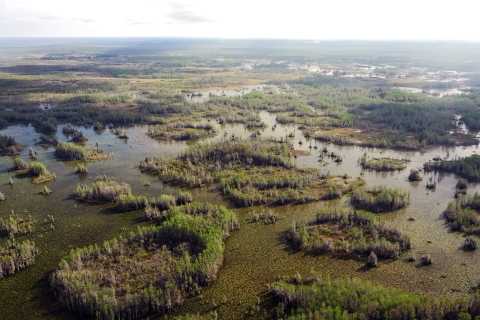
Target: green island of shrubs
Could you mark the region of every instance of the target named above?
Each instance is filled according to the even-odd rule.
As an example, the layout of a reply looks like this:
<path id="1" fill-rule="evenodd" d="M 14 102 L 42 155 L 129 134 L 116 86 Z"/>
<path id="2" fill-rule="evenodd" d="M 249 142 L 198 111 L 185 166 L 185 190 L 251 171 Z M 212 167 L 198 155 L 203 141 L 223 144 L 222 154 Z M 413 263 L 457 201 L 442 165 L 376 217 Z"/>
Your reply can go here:
<path id="1" fill-rule="evenodd" d="M 361 255 L 368 255 L 372 252 L 380 258 L 391 259 L 396 259 L 405 251 L 411 248 L 410 238 L 402 233 L 395 227 L 391 227 L 374 219 L 371 214 L 364 212 L 357 211 L 349 212 L 329 212 L 323 211 L 318 213 L 315 221 L 308 223 L 303 222 L 295 224 L 289 232 L 288 236 L 294 248 L 317 254 L 331 253 L 340 254 L 348 254 L 355 253 Z"/>
<path id="2" fill-rule="evenodd" d="M 471 182 L 476 182 L 480 181 L 480 155 L 473 154 L 473 155 L 455 160 L 445 160 L 435 161 L 429 162 L 424 164 L 424 169 L 426 172 L 433 171 L 440 171 L 451 172 L 455 173 Z"/>
<path id="3" fill-rule="evenodd" d="M 408 191 L 404 191 L 399 188 L 392 189 L 385 186 L 375 186 L 368 188 L 360 188 L 353 191 L 351 198 L 351 203 L 356 207 L 376 213 L 394 211 L 402 208 L 408 205 L 410 195 Z"/>
<path id="4" fill-rule="evenodd" d="M 114 180 L 107 181 L 103 180 L 99 180 L 90 185 L 82 184 L 78 184 L 75 193 L 75 198 L 79 200 L 95 202 L 104 203 L 114 203 L 120 195 L 131 195 L 131 190 L 130 185 L 124 183 L 120 183 Z"/>
<path id="5" fill-rule="evenodd" d="M 36 248 L 34 242 L 26 240 L 18 244 L 13 237 L 11 239 L 7 240 L 5 245 L 0 246 L 0 279 L 9 276 L 34 264 L 39 252 Z"/>
<path id="6" fill-rule="evenodd" d="M 174 123 L 176 124 L 166 125 L 168 126 L 162 125 L 153 126 L 148 129 L 147 133 L 150 137 L 160 139 L 187 140 L 192 140 L 216 135 L 217 133 L 214 126 L 212 124 L 208 124 L 202 125 L 202 124 L 180 123 Z"/>
<path id="7" fill-rule="evenodd" d="M 387 158 L 376 158 L 368 159 L 365 154 L 359 161 L 362 168 L 367 169 L 372 169 L 378 171 L 389 171 L 402 170 L 406 168 L 406 163 L 408 160 L 401 159 Z"/>
<path id="8" fill-rule="evenodd" d="M 96 245 L 72 250 L 70 254 L 60 262 L 58 269 L 52 274 L 51 284 L 55 294 L 72 312 L 94 316 L 98 319 L 134 319 L 153 312 L 167 312 L 183 303 L 186 297 L 191 294 L 198 294 L 201 286 L 207 285 L 216 279 L 218 271 L 223 261 L 224 241 L 232 231 L 239 227 L 234 213 L 221 206 L 195 203 L 169 209 L 166 220 L 159 226 L 140 228 L 125 238 L 121 237 L 106 242 L 102 245 Z"/>
<path id="9" fill-rule="evenodd" d="M 82 147 L 70 142 L 59 142 L 54 153 L 56 158 L 69 161 L 75 161 L 73 160 L 83 161 L 87 161 L 102 160 L 110 158 L 110 155 L 103 154 L 102 150 L 96 149 L 90 149 Z"/>
<path id="10" fill-rule="evenodd" d="M 480 195 L 478 192 L 473 195 L 467 195 L 458 197 L 455 201 L 451 201 L 444 212 L 444 216 L 447 221 L 451 222 L 451 229 L 454 231 L 458 231 L 476 235 L 480 237 L 480 214 L 478 213 L 480 210 Z"/>
<path id="11" fill-rule="evenodd" d="M 38 161 L 32 161 L 28 164 L 22 159 L 18 157 L 13 159 L 13 168 L 10 169 L 16 173 L 21 174 L 25 173 L 33 178 L 32 182 L 36 184 L 41 183 L 48 181 L 53 180 L 55 176 L 48 171 L 44 164 Z"/>
<path id="12" fill-rule="evenodd" d="M 200 187 L 216 184 L 221 192 L 229 197 L 232 202 L 241 207 L 270 203 L 281 205 L 288 203 L 304 203 L 314 201 L 340 198 L 344 192 L 350 192 L 357 187 L 364 184 L 362 179 L 352 181 L 344 178 L 323 175 L 316 169 L 297 169 L 290 161 L 292 146 L 283 141 L 257 139 L 253 140 L 224 141 L 213 144 L 197 144 L 184 153 L 173 159 L 165 159 L 148 157 L 140 162 L 140 170 L 153 173 L 157 173 L 164 182 L 185 185 L 189 187 Z"/>
<path id="13" fill-rule="evenodd" d="M 270 285 L 270 292 L 277 303 L 276 312 L 278 318 L 287 319 L 369 319 L 377 320 L 386 319 L 416 319 L 420 320 L 433 319 L 480 319 L 480 295 L 477 293 L 466 298 L 458 298 L 452 301 L 442 297 L 436 299 L 423 295 L 412 294 L 399 289 L 374 285 L 370 282 L 357 279 L 347 279 L 331 280 L 327 277 L 323 278 L 314 273 L 309 277 L 303 280 L 300 275 L 289 281 L 280 281 Z"/>

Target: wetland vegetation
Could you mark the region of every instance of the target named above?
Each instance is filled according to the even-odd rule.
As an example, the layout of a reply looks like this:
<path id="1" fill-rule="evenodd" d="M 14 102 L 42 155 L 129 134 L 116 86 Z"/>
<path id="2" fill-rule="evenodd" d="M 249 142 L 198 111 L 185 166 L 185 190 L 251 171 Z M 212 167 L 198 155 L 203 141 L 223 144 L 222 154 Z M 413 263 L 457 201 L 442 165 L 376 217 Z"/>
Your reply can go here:
<path id="1" fill-rule="evenodd" d="M 198 203 L 170 209 L 167 214 L 168 218 L 158 227 L 139 228 L 137 232 L 133 232 L 126 238 L 120 237 L 106 242 L 101 246 L 96 245 L 73 250 L 67 258 L 61 261 L 58 270 L 53 273 L 51 283 L 56 295 L 71 310 L 81 314 L 88 314 L 100 319 L 130 319 L 154 312 L 165 312 L 181 305 L 188 294 L 201 292 L 199 287 L 208 284 L 216 278 L 223 259 L 224 241 L 231 231 L 238 227 L 235 214 L 223 207 L 202 204 Z"/>
<path id="2" fill-rule="evenodd" d="M 298 41 L 207 40 L 173 39 L 126 39 L 79 39 L 57 46 L 52 39 L 23 40 L 26 45 L 14 46 L 9 40 L 0 39 L 0 225 L 0 293 L 1 317 L 8 319 L 136 318 L 223 319 L 319 318 L 392 319 L 471 319 L 480 315 L 478 304 L 480 211 L 477 145 L 480 92 L 480 48 L 477 44 L 354 42 L 311 43 Z"/>
<path id="3" fill-rule="evenodd" d="M 370 214 L 361 211 L 345 212 L 335 212 L 319 212 L 315 221 L 307 223 L 303 222 L 299 223 L 295 223 L 288 235 L 288 237 L 295 248 L 316 254 L 329 253 L 333 253 L 346 255 L 354 253 L 361 255 L 374 255 L 375 259 L 377 257 L 387 259 L 397 259 L 402 252 L 411 248 L 410 238 L 400 232 L 397 228 L 381 224 Z M 374 265 L 377 266 L 376 259 Z"/>

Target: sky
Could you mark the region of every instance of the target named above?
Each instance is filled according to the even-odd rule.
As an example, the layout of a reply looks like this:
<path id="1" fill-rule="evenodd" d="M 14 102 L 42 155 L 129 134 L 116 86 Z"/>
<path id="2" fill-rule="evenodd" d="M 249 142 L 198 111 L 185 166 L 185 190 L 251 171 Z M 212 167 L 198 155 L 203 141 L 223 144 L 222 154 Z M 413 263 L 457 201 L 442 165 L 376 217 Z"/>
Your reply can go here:
<path id="1" fill-rule="evenodd" d="M 474 1 L 459 0 L 455 1 L 405 0 L 297 0 L 293 1 L 245 0 L 240 1 L 232 0 L 140 0 L 130 1 L 108 0 L 88 0 L 76 1 L 54 0 L 0 0 L 0 37 L 185 37 L 208 38 L 256 38 L 329 40 L 333 39 L 404 40 L 457 40 L 480 41 L 480 34 L 477 30 L 476 8 L 473 7 Z"/>

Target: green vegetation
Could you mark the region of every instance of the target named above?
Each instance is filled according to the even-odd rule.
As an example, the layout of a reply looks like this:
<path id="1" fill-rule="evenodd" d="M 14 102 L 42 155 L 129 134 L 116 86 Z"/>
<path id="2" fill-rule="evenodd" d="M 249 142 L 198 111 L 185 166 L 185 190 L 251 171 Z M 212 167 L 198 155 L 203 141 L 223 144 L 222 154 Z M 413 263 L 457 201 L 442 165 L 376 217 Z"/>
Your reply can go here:
<path id="1" fill-rule="evenodd" d="M 402 170 L 406 168 L 406 163 L 408 160 L 399 159 L 385 158 L 379 158 L 367 159 L 366 153 L 359 161 L 362 168 L 367 169 L 372 169 L 378 171 L 387 171 Z"/>
<path id="2" fill-rule="evenodd" d="M 55 157 L 62 160 L 72 161 L 76 160 L 81 161 L 86 161 L 101 160 L 110 158 L 110 156 L 103 154 L 103 151 L 98 149 L 88 149 L 70 142 L 60 142 L 55 150 Z"/>
<path id="3" fill-rule="evenodd" d="M 124 212 L 142 209 L 147 205 L 147 197 L 143 196 L 135 196 L 131 194 L 121 194 L 117 196 L 116 201 L 116 205 L 115 209 L 120 212 Z"/>
<path id="4" fill-rule="evenodd" d="M 80 146 L 67 142 L 60 142 L 55 150 L 55 156 L 60 159 L 70 160 L 68 161 L 77 160 L 86 161 L 87 159 L 87 153 L 86 149 Z"/>
<path id="5" fill-rule="evenodd" d="M 48 195 L 52 193 L 52 190 L 46 185 L 44 185 L 42 189 L 42 194 L 44 195 Z"/>
<path id="6" fill-rule="evenodd" d="M 137 232 L 126 238 L 120 237 L 106 242 L 101 246 L 96 245 L 74 250 L 61 262 L 57 271 L 52 275 L 51 284 L 57 297 L 73 312 L 95 316 L 97 319 L 134 318 L 153 312 L 167 312 L 182 304 L 187 294 L 198 293 L 201 287 L 215 280 L 223 259 L 224 246 L 223 242 L 226 236 L 238 227 L 235 214 L 225 208 L 207 204 L 194 204 L 172 208 L 168 214 L 169 218 L 158 227 L 139 228 Z"/>
<path id="7" fill-rule="evenodd" d="M 158 173 L 160 178 L 165 182 L 186 185 L 190 187 L 201 187 L 207 185 L 218 184 L 220 191 L 238 206 L 242 207 L 270 203 L 281 205 L 289 203 L 304 203 L 326 199 L 340 198 L 343 191 L 350 192 L 359 185 L 363 184 L 361 179 L 356 183 L 346 185 L 351 182 L 338 177 L 327 176 L 314 169 L 296 169 L 289 161 L 291 153 L 290 148 L 285 142 L 258 139 L 253 141 L 224 141 L 213 144 L 195 145 L 186 152 L 175 159 L 164 160 L 157 158 L 148 157 L 140 162 L 140 168 L 145 171 Z"/>
<path id="8" fill-rule="evenodd" d="M 473 155 L 455 160 L 444 160 L 425 163 L 424 166 L 425 171 L 443 171 L 456 173 L 471 182 L 476 182 L 480 181 L 480 155 L 473 154 Z"/>
<path id="9" fill-rule="evenodd" d="M 31 234 L 33 230 L 34 225 L 34 221 L 32 220 L 31 216 L 27 218 L 17 217 L 10 215 L 9 217 L 4 219 L 0 217 L 0 235 L 4 236 L 17 235 Z"/>
<path id="10" fill-rule="evenodd" d="M 35 243 L 28 240 L 18 243 L 17 243 L 13 237 L 12 240 L 8 240 L 4 246 L 0 246 L 0 279 L 5 277 L 10 276 L 21 270 L 25 269 L 34 264 L 37 257 L 39 253 L 38 249 L 35 247 Z"/>
<path id="11" fill-rule="evenodd" d="M 46 176 L 50 175 L 50 173 L 46 168 L 44 164 L 38 161 L 33 161 L 29 163 L 27 169 L 27 174 L 31 176 L 38 177 L 44 175 L 42 176 Z"/>
<path id="12" fill-rule="evenodd" d="M 352 194 L 351 199 L 351 203 L 357 207 L 377 213 L 398 210 L 408 205 L 410 196 L 408 191 L 404 191 L 398 188 L 393 189 L 385 186 L 376 186 L 369 188 L 363 188 L 355 190 Z"/>
<path id="13" fill-rule="evenodd" d="M 176 123 L 176 124 L 164 126 L 159 125 L 152 127 L 148 128 L 147 134 L 153 138 L 165 139 L 182 140 L 192 140 L 210 136 L 214 135 L 217 133 L 214 126 L 210 124 L 202 125 L 197 125 L 189 123 Z"/>
<path id="14" fill-rule="evenodd" d="M 480 216 L 478 213 L 480 210 L 480 193 L 476 193 L 473 195 L 469 195 L 461 196 L 455 201 L 451 201 L 444 212 L 444 216 L 447 221 L 451 222 L 451 229 L 454 231 L 458 231 L 473 234 L 480 236 Z"/>
<path id="15" fill-rule="evenodd" d="M 327 253 L 346 254 L 354 253 L 362 255 L 367 255 L 372 253 L 381 258 L 397 259 L 402 252 L 408 250 L 411 246 L 409 237 L 403 234 L 395 227 L 391 227 L 377 221 L 368 213 L 355 211 L 346 213 L 334 211 L 334 212 L 323 211 L 318 213 L 315 221 L 310 223 L 301 222 L 294 225 L 288 236 L 295 248 L 299 250 L 305 250 L 317 254 Z"/>
<path id="16" fill-rule="evenodd" d="M 468 298 L 451 301 L 444 298 L 435 299 L 425 296 L 413 294 L 397 289 L 374 285 L 369 282 L 357 279 L 331 280 L 327 277 L 323 279 L 316 274 L 302 281 L 297 277 L 292 282 L 282 281 L 270 285 L 271 292 L 278 303 L 277 310 L 277 316 L 286 319 L 414 319 L 472 319 L 480 315 L 480 296 L 476 294 Z"/>
<path id="17" fill-rule="evenodd" d="M 85 164 L 80 164 L 75 167 L 75 172 L 78 174 L 84 174 L 88 173 L 88 169 Z"/>
<path id="18" fill-rule="evenodd" d="M 129 185 L 125 183 L 119 183 L 113 180 L 107 181 L 100 180 L 95 182 L 91 185 L 82 184 L 78 184 L 75 193 L 75 198 L 78 200 L 106 203 L 112 203 L 116 201 L 119 196 L 124 195 L 131 195 L 131 189 Z"/>

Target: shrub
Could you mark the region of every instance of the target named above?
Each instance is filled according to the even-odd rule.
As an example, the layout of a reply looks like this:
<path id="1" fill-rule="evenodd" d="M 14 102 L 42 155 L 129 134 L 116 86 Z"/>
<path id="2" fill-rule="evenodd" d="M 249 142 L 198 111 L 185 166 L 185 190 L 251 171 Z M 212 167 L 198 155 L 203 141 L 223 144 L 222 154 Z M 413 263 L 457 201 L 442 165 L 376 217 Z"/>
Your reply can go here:
<path id="1" fill-rule="evenodd" d="M 408 180 L 411 181 L 421 181 L 422 179 L 421 175 L 420 174 L 419 170 L 415 169 L 411 169 L 409 176 L 408 175 Z"/>
<path id="2" fill-rule="evenodd" d="M 468 250 L 476 250 L 478 245 L 478 241 L 473 237 L 471 236 L 467 236 L 464 243 L 464 247 Z"/>
<path id="3" fill-rule="evenodd" d="M 35 243 L 28 240 L 19 243 L 14 240 L 12 241 L 8 240 L 5 246 L 0 246 L 0 279 L 14 274 L 14 273 L 24 269 L 35 263 L 35 261 L 39 253 L 35 246 Z"/>
<path id="4" fill-rule="evenodd" d="M 75 196 L 78 200 L 82 200 L 98 202 L 103 202 L 112 203 L 116 201 L 118 196 L 123 195 L 131 195 L 131 189 L 129 184 L 123 183 L 119 183 L 115 181 L 97 181 L 90 186 L 83 184 L 78 184 L 75 192 Z"/>
<path id="5" fill-rule="evenodd" d="M 409 204 L 409 192 L 398 188 L 393 189 L 383 186 L 376 186 L 366 189 L 358 189 L 353 192 L 351 198 L 351 203 L 357 207 L 377 213 L 401 209 Z"/>
<path id="6" fill-rule="evenodd" d="M 28 175 L 37 177 L 40 176 L 49 176 L 50 174 L 50 172 L 46 169 L 45 165 L 40 162 L 36 161 L 33 161 L 29 163 L 27 169 L 27 173 Z"/>
<path id="7" fill-rule="evenodd" d="M 88 158 L 86 149 L 80 146 L 78 146 L 72 143 L 66 142 L 60 142 L 57 147 L 55 151 L 55 155 L 57 158 L 71 161 L 72 160 L 77 160 L 86 161 Z"/>
<path id="8" fill-rule="evenodd" d="M 17 171 L 21 171 L 26 170 L 28 169 L 28 165 L 23 159 L 19 158 L 16 158 L 13 160 L 14 164 L 13 170 Z"/>

